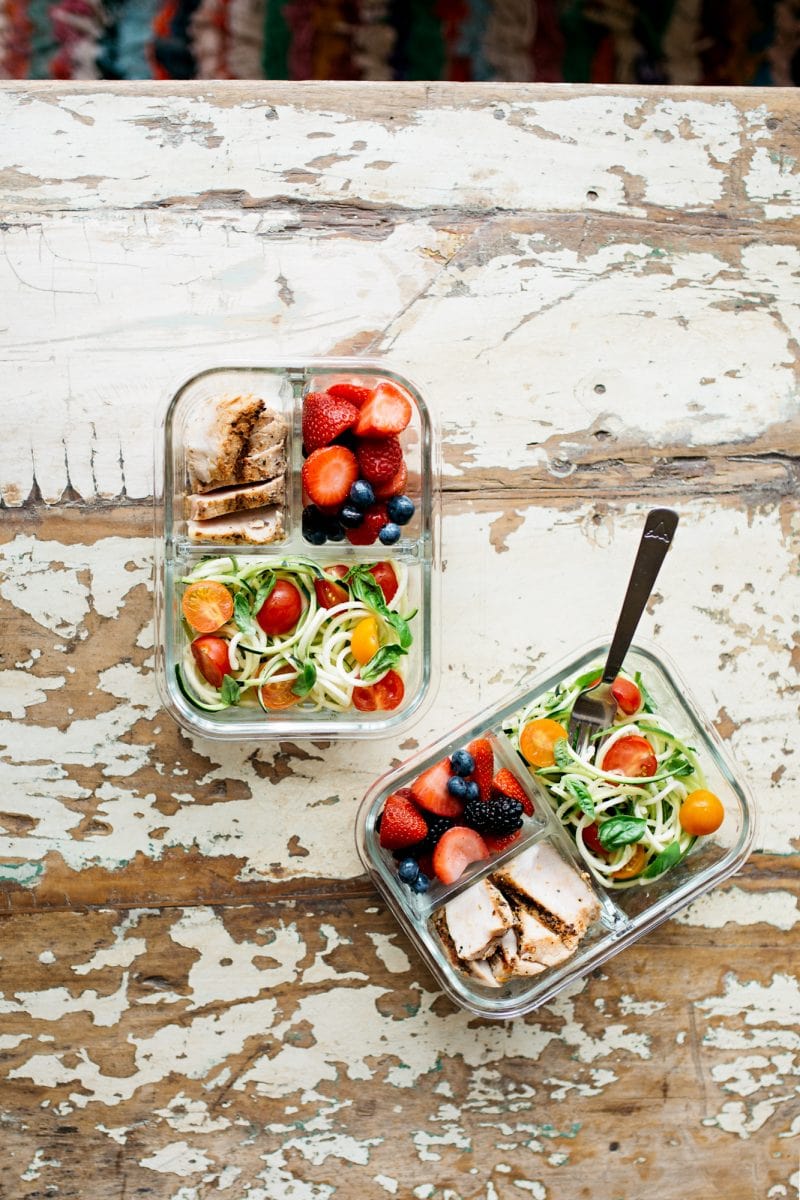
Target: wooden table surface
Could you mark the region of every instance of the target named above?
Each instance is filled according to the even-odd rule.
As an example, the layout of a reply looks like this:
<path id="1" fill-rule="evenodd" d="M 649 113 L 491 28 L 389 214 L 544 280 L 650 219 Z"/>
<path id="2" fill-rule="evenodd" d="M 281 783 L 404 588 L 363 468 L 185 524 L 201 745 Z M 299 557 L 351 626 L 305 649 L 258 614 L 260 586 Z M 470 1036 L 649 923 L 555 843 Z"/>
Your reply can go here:
<path id="1" fill-rule="evenodd" d="M 665 1200 L 775 1200 L 796 1196 L 800 993 L 797 978 L 798 697 L 800 666 L 798 337 L 800 333 L 800 99 L 795 92 L 451 85 L 126 85 L 7 85 L 0 91 L 2 336 L 0 774 L 0 1196 L 121 1200 L 373 1200 Z M 444 999 L 363 876 L 352 842 L 353 815 L 369 782 L 386 767 L 521 682 L 532 669 L 609 628 L 620 599 L 644 510 L 654 502 L 677 506 L 682 525 L 641 631 L 675 658 L 753 785 L 759 812 L 757 851 L 740 875 L 529 1018 L 504 1025 L 473 1020 Z M 160 708 L 153 677 L 151 497 L 154 417 L 177 380 L 214 362 L 363 352 L 383 357 L 422 385 L 443 433 L 444 549 L 441 691 L 432 713 L 400 742 L 217 744 L 182 735 Z"/>

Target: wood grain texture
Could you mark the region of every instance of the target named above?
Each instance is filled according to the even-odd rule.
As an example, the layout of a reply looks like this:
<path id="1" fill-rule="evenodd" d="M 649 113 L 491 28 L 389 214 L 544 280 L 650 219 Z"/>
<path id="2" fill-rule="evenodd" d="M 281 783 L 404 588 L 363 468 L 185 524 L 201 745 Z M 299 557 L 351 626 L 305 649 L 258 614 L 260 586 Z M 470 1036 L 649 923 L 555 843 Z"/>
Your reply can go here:
<path id="1" fill-rule="evenodd" d="M 183 86 L 1 85 L 0 360 L 0 783 L 0 1198 L 109 1196 L 109 1200 L 326 1200 L 333 1195 L 428 1200 L 645 1200 L 679 1193 L 688 1200 L 782 1200 L 797 1194 L 798 1074 L 797 734 L 800 661 L 798 335 L 800 103 L 795 92 L 562 88 L 528 86 L 199 84 Z M 646 505 L 674 503 L 682 525 L 640 631 L 674 657 L 752 783 L 759 805 L 758 849 L 743 873 L 542 1011 L 505 1027 L 474 1021 L 445 1002 L 364 879 L 349 833 L 360 798 L 377 773 L 515 687 L 545 661 L 609 630 Z M 430 716 L 400 743 L 221 745 L 182 735 L 160 708 L 153 680 L 151 500 L 153 424 L 175 383 L 204 365 L 356 352 L 380 356 L 416 381 L 435 407 L 442 435 L 445 567 L 442 580 L 441 692 Z"/>

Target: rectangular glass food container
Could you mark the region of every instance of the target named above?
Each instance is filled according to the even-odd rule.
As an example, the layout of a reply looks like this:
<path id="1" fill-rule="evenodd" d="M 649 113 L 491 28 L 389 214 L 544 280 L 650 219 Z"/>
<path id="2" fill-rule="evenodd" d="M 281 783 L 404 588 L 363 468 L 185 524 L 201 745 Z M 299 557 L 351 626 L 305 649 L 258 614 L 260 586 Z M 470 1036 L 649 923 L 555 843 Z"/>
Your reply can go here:
<path id="1" fill-rule="evenodd" d="M 658 710 L 696 752 L 710 789 L 719 796 L 726 814 L 719 831 L 698 840 L 684 861 L 651 883 L 622 890 L 607 890 L 596 878 L 590 877 L 572 839 L 557 818 L 546 789 L 503 731 L 508 720 L 558 684 L 604 663 L 609 643 L 587 646 L 536 676 L 530 687 L 477 716 L 379 779 L 368 792 L 359 810 L 356 833 L 357 851 L 370 877 L 439 984 L 454 1002 L 481 1017 L 504 1020 L 520 1016 L 540 1006 L 737 871 L 747 858 L 754 836 L 754 810 L 749 789 L 727 754 L 709 719 L 701 712 L 675 668 L 660 651 L 641 642 L 631 648 L 625 662 L 625 673 L 640 671 Z M 453 965 L 433 925 L 435 915 L 447 902 L 536 843 L 546 841 L 583 876 L 599 901 L 599 914 L 567 961 L 530 978 L 514 978 L 499 987 L 487 986 Z M 379 846 L 377 822 L 388 794 L 410 784 L 430 766 L 481 736 L 488 736 L 494 746 L 495 768 L 507 766 L 524 786 L 534 804 L 534 817 L 526 818 L 521 839 L 510 848 L 468 868 L 454 884 L 447 886 L 435 881 L 427 892 L 419 896 L 398 880 L 394 855 Z"/>
<path id="2" fill-rule="evenodd" d="M 364 738 L 396 733 L 418 718 L 433 698 L 438 627 L 439 551 L 439 470 L 435 432 L 429 409 L 417 386 L 382 362 L 359 358 L 337 358 L 247 366 L 215 366 L 197 373 L 177 388 L 157 422 L 155 442 L 155 583 L 157 678 L 162 701 L 175 720 L 188 731 L 214 739 L 259 740 L 273 738 Z M 187 698 L 177 672 L 188 641 L 181 613 L 181 579 L 203 559 L 222 559 L 251 554 L 276 565 L 284 558 L 301 555 L 321 565 L 391 562 L 408 570 L 408 602 L 417 612 L 410 624 L 414 640 L 403 662 L 405 693 L 400 706 L 390 711 L 310 711 L 301 704 L 269 712 L 235 705 L 213 713 L 196 708 Z M 413 401 L 412 421 L 400 437 L 409 477 L 405 489 L 417 508 L 397 545 L 356 546 L 346 541 L 314 546 L 304 539 L 302 527 L 302 407 L 304 395 L 346 381 L 372 388 L 380 380 L 392 380 L 406 389 Z M 185 506 L 189 488 L 186 447 L 194 416 L 210 399 L 227 394 L 254 393 L 285 418 L 288 428 L 286 446 L 287 469 L 283 537 L 267 545 L 230 545 L 190 541 Z"/>

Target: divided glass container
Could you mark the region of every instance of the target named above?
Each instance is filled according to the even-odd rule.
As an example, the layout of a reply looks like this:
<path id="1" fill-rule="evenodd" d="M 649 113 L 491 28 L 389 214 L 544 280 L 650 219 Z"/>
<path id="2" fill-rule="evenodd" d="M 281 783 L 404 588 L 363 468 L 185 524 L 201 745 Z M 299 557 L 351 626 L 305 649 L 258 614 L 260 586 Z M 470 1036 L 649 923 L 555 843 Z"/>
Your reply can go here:
<path id="1" fill-rule="evenodd" d="M 178 387 L 157 423 L 155 443 L 157 680 L 164 706 L 185 730 L 215 739 L 318 738 L 357 738 L 393 735 L 420 716 L 433 697 L 439 575 L 438 522 L 439 472 L 431 413 L 417 386 L 381 362 L 359 358 L 317 359 L 252 366 L 220 366 L 201 371 Z M 211 573 L 243 558 L 249 556 L 277 569 L 287 559 L 302 557 L 323 570 L 339 563 L 349 568 L 388 560 L 398 572 L 407 572 L 407 594 L 403 610 L 417 610 L 410 624 L 414 640 L 398 668 L 404 675 L 404 696 L 398 708 L 374 711 L 322 709 L 314 711 L 305 701 L 280 710 L 240 704 L 209 712 L 191 702 L 181 676 L 181 667 L 192 633 L 183 621 L 181 609 L 182 580 L 203 562 Z M 402 491 L 414 501 L 415 511 L 396 545 L 355 545 L 346 540 L 311 545 L 303 528 L 304 497 L 301 477 L 303 461 L 302 426 L 303 398 L 342 381 L 373 389 L 380 381 L 390 381 L 404 388 L 412 402 L 412 419 L 399 437 L 409 477 Z M 190 538 L 186 499 L 191 491 L 187 452 L 202 412 L 219 397 L 248 394 L 262 398 L 286 423 L 286 468 L 282 535 L 266 545 L 245 545 Z"/>
<path id="2" fill-rule="evenodd" d="M 546 788 L 515 747 L 506 730 L 539 697 L 596 665 L 601 671 L 609 643 L 589 646 L 538 675 L 528 688 L 465 723 L 379 779 L 368 792 L 359 810 L 355 840 L 359 855 L 372 880 L 437 981 L 453 1001 L 474 1014 L 491 1019 L 510 1019 L 534 1010 L 733 874 L 746 861 L 754 836 L 754 811 L 748 787 L 731 761 L 709 719 L 703 715 L 674 667 L 661 652 L 640 642 L 631 648 L 624 664 L 627 675 L 639 670 L 658 712 L 696 753 L 708 786 L 721 800 L 726 816 L 717 832 L 698 839 L 687 856 L 664 875 L 641 885 L 610 889 L 590 873 L 572 838 L 561 823 Z M 423 771 L 479 737 L 489 738 L 494 749 L 494 769 L 509 768 L 533 801 L 534 816 L 525 818 L 521 838 L 510 847 L 468 867 L 457 881 L 446 886 L 433 878 L 428 892 L 417 894 L 399 881 L 395 856 L 379 845 L 379 818 L 388 795 L 412 784 Z M 530 977 L 514 977 L 499 986 L 489 986 L 455 964 L 436 927 L 444 906 L 471 886 L 513 862 L 534 845 L 548 846 L 581 877 L 597 901 L 597 913 L 569 958 Z"/>

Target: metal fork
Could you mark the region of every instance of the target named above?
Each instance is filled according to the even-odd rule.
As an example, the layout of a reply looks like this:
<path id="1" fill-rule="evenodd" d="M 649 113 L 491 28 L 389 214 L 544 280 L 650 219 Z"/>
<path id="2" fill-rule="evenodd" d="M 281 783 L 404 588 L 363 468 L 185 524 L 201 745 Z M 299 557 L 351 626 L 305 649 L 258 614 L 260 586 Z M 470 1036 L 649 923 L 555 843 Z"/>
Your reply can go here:
<path id="1" fill-rule="evenodd" d="M 622 665 L 664 559 L 673 539 L 678 522 L 678 513 L 666 508 L 655 508 L 648 513 L 627 589 L 602 675 L 598 682 L 580 692 L 573 708 L 569 730 L 571 743 L 579 754 L 583 754 L 593 734 L 610 726 L 616 714 L 617 704 L 611 693 L 611 687 Z"/>

